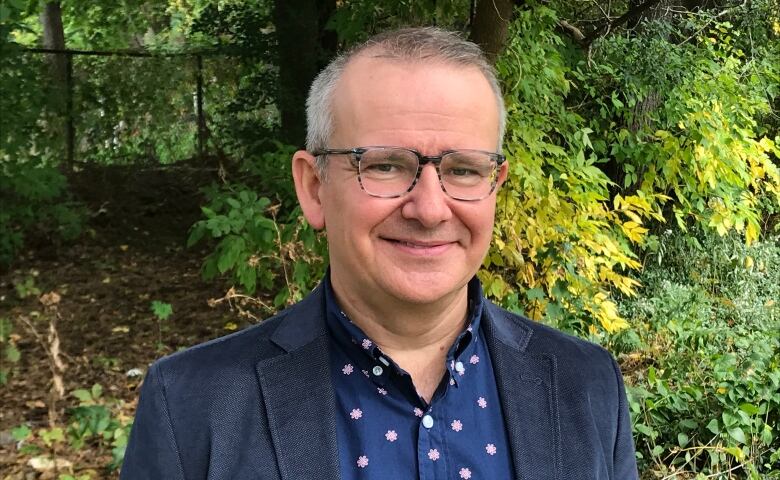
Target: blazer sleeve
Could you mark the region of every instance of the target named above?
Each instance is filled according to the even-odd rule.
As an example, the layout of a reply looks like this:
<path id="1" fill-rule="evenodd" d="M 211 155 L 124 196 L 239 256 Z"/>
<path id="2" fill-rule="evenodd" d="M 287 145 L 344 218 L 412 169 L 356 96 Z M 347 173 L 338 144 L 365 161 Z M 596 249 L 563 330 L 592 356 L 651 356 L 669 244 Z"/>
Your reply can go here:
<path id="1" fill-rule="evenodd" d="M 162 374 L 157 363 L 150 368 L 143 384 L 137 409 L 120 475 L 120 480 L 185 479 L 166 400 Z"/>
<path id="2" fill-rule="evenodd" d="M 614 456 L 613 460 L 614 470 L 614 474 L 613 478 L 624 480 L 635 480 L 639 478 L 636 459 L 634 443 L 632 435 L 632 426 L 629 411 L 629 407 L 625 389 L 624 383 L 620 369 L 614 358 L 611 359 L 616 378 L 618 390 L 618 426 L 614 449 Z"/>

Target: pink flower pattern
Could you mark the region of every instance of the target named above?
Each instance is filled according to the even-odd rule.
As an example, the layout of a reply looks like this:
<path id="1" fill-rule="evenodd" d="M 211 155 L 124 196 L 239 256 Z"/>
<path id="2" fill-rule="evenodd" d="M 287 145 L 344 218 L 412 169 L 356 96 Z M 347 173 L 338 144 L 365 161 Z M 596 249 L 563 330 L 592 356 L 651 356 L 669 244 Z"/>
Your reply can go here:
<path id="1" fill-rule="evenodd" d="M 369 452 L 354 452 L 363 454 L 357 457 L 356 464 L 358 468 L 363 469 L 369 465 L 369 456 L 365 453 L 373 453 Z M 471 480 L 474 474 L 469 467 L 457 467 L 459 478 L 463 480 Z M 399 441 L 399 433 L 393 429 L 388 429 L 384 435 L 387 442 L 392 443 Z M 436 463 L 441 457 L 440 451 L 436 448 L 431 448 L 427 453 L 428 460 Z M 345 363 L 341 370 L 344 376 L 349 376 L 358 369 L 351 363 Z M 453 419 L 450 425 L 452 431 L 460 433 L 463 429 L 463 423 L 461 419 Z M 358 420 L 363 418 L 363 411 L 359 408 L 355 408 L 350 411 L 349 415 L 352 420 Z M 487 443 L 484 448 L 487 455 L 492 456 L 497 455 L 497 448 L 495 444 Z M 363 338 L 360 344 L 363 349 L 370 350 L 374 345 L 370 339 Z M 468 359 L 469 365 L 478 365 L 481 360 L 479 355 L 473 353 Z M 487 409 L 487 401 L 485 397 L 479 396 L 476 402 L 479 408 Z M 415 417 L 422 418 L 425 413 L 423 409 L 416 407 L 412 410 Z M 380 396 L 387 396 L 390 392 L 385 388 L 379 386 L 375 389 Z M 455 370 L 455 359 L 450 362 L 450 369 L 457 371 L 461 378 L 465 373 L 465 369 Z M 457 385 L 456 376 L 450 376 L 449 385 Z M 372 378 L 368 370 L 360 370 L 368 378 Z M 359 344 L 359 340 L 351 339 L 355 344 Z M 468 327 L 468 331 L 472 331 L 472 327 Z M 465 363 L 465 356 L 462 363 Z M 457 366 L 461 366 L 460 361 Z"/>
<path id="2" fill-rule="evenodd" d="M 428 458 L 433 461 L 435 461 L 439 459 L 440 458 L 440 454 L 438 450 L 436 449 L 430 449 L 428 453 Z"/>

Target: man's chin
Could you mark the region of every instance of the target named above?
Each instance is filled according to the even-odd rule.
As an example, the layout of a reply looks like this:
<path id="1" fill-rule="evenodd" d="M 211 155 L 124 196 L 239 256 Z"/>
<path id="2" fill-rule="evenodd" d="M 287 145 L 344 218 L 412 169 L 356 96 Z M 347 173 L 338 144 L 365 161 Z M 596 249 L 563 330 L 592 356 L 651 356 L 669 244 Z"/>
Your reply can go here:
<path id="1" fill-rule="evenodd" d="M 420 306 L 432 304 L 455 297 L 459 291 L 466 288 L 468 280 L 462 281 L 457 281 L 450 275 L 433 272 L 404 272 L 403 276 L 387 286 L 387 292 L 400 301 L 412 305 Z"/>

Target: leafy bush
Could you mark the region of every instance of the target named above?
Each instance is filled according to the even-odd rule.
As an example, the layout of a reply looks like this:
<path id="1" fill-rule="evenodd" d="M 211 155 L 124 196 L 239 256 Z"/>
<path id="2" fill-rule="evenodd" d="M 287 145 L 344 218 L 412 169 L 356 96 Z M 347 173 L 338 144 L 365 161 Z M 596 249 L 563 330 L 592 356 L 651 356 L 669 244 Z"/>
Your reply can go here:
<path id="1" fill-rule="evenodd" d="M 572 69 L 563 53 L 564 43 L 555 32 L 557 20 L 553 11 L 541 5 L 531 9 L 518 12 L 510 34 L 510 41 L 496 67 L 504 85 L 508 116 L 505 144 L 510 167 L 509 179 L 498 195 L 498 211 L 493 244 L 480 275 L 487 294 L 536 319 L 542 318 L 560 327 L 582 331 L 591 323 L 599 324 L 609 332 L 624 328 L 628 324 L 618 314 L 611 295 L 613 290 L 630 295 L 638 284 L 625 273 L 640 266 L 633 249 L 644 242 L 647 230 L 642 223 L 649 219 L 662 220 L 659 205 L 665 197 L 653 191 L 610 197 L 610 180 L 599 167 L 587 121 L 567 106 L 566 99 L 573 87 Z M 521 297 L 514 292 L 526 292 Z"/>
<path id="2" fill-rule="evenodd" d="M 642 278 L 646 286 L 639 297 L 621 301 L 621 313 L 630 319 L 634 328 L 610 339 L 612 350 L 620 354 L 627 377 L 636 440 L 642 469 L 665 475 L 675 472 L 680 475 L 696 473 L 724 478 L 734 475 L 751 478 L 780 478 L 780 310 L 780 244 L 776 238 L 746 246 L 735 236 L 700 235 L 701 242 L 694 237 L 670 232 L 663 234 L 663 248 L 647 257 L 647 266 Z"/>
<path id="3" fill-rule="evenodd" d="M 48 450 L 66 447 L 74 451 L 80 451 L 88 448 L 93 451 L 110 449 L 112 458 L 108 468 L 114 470 L 120 467 L 123 460 L 132 424 L 129 418 L 118 412 L 121 402 L 103 396 L 103 386 L 96 384 L 89 389 L 77 389 L 71 393 L 78 401 L 78 405 L 66 410 L 67 418 L 65 426 L 52 426 L 34 431 L 27 425 L 21 425 L 13 429 L 11 433 L 13 439 L 19 443 L 21 452 L 30 455 L 37 455 Z"/>
<path id="4" fill-rule="evenodd" d="M 603 141 L 595 142 L 599 156 L 607 157 L 619 172 L 620 187 L 629 191 L 658 192 L 672 196 L 671 213 L 682 228 L 690 221 L 712 228 L 722 235 L 732 230 L 743 233 L 748 242 L 756 240 L 761 232 L 760 224 L 765 211 L 758 199 L 762 196 L 771 199 L 771 204 L 780 205 L 780 171 L 773 161 L 780 153 L 772 137 L 780 132 L 768 130 L 762 119 L 771 113 L 771 102 L 780 92 L 780 50 L 753 46 L 740 39 L 741 32 L 727 22 L 717 23 L 705 15 L 701 20 L 693 17 L 681 26 L 662 23 L 653 24 L 646 30 L 652 33 L 634 37 L 613 36 L 598 43 L 597 61 L 591 70 L 583 73 L 586 100 L 592 100 L 591 128 L 600 132 Z M 689 31 L 701 32 L 678 45 Z M 753 50 L 742 51 L 741 44 Z"/>
<path id="5" fill-rule="evenodd" d="M 506 149 L 510 167 L 509 179 L 499 194 L 495 240 L 480 274 L 486 293 L 509 307 L 568 330 L 594 334 L 597 325 L 610 333 L 629 326 L 614 302 L 617 296 L 635 294 L 638 283 L 630 274 L 642 266 L 637 256 L 660 241 L 652 232 L 673 219 L 681 229 L 693 224 L 725 235 L 737 231 L 749 244 L 760 237 L 764 218 L 780 209 L 780 171 L 775 163 L 780 155 L 772 136 L 778 133 L 761 120 L 772 115 L 772 104 L 780 93 L 780 52 L 776 41 L 762 48 L 740 40 L 733 26 L 705 13 L 677 22 L 670 20 L 638 29 L 631 35 L 611 35 L 598 41 L 588 53 L 561 38 L 556 12 L 546 6 L 528 2 L 528 9 L 516 12 L 508 45 L 497 64 L 508 110 Z"/>
<path id="6" fill-rule="evenodd" d="M 278 217 L 280 204 L 272 205 L 270 198 L 258 196 L 254 189 L 244 184 L 235 184 L 217 188 L 213 187 L 208 191 L 209 201 L 202 209 L 206 219 L 197 222 L 191 230 L 188 245 L 193 245 L 205 238 L 217 240 L 216 248 L 205 260 L 203 267 L 204 278 L 209 279 L 221 274 L 230 273 L 234 282 L 250 295 L 259 287 L 266 291 L 278 291 L 273 301 L 275 307 L 296 302 L 315 286 L 324 273 L 326 255 L 324 238 L 306 224 L 298 207 L 289 213 L 282 222 Z"/>
<path id="7" fill-rule="evenodd" d="M 38 240 L 72 240 L 80 235 L 85 217 L 84 208 L 79 204 L 68 200 L 66 190 L 66 181 L 63 175 L 53 167 L 33 165 L 29 163 L 16 164 L 0 162 L 0 202 L 3 206 L 0 216 L 0 265 L 11 263 L 26 241 L 32 237 Z"/>

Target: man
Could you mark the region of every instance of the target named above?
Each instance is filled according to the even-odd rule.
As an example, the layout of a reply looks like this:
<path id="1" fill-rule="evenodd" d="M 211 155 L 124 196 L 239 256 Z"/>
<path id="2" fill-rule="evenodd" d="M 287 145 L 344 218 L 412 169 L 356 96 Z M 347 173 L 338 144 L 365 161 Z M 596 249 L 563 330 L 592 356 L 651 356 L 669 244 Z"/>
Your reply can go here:
<path id="1" fill-rule="evenodd" d="M 499 152 L 504 122 L 503 102 L 494 74 L 477 47 L 449 32 L 426 28 L 386 32 L 333 61 L 315 80 L 308 99 L 308 148 L 293 155 L 293 172 L 297 195 L 308 223 L 327 232 L 331 268 L 320 286 L 300 303 L 254 327 L 171 356 L 152 365 L 145 382 L 122 473 L 123 479 L 509 479 L 635 479 L 637 474 L 626 399 L 619 369 L 611 356 L 601 348 L 506 312 L 485 300 L 475 275 L 490 244 L 497 191 L 507 175 L 507 163 Z"/>

